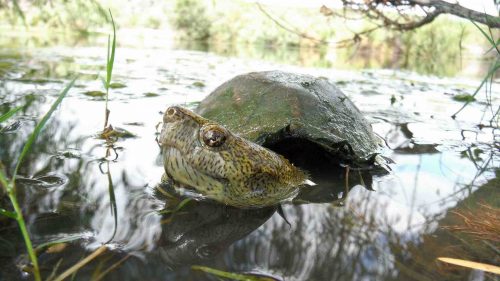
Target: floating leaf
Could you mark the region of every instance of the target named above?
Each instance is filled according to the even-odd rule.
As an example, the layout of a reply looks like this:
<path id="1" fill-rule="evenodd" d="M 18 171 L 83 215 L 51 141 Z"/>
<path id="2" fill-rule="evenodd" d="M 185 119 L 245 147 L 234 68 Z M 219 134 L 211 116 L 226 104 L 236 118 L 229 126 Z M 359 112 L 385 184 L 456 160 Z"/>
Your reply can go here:
<path id="1" fill-rule="evenodd" d="M 469 94 L 459 94 L 454 96 L 453 95 L 453 100 L 463 102 L 471 102 L 475 101 L 475 97 Z"/>
<path id="2" fill-rule="evenodd" d="M 193 86 L 201 88 L 205 87 L 205 83 L 204 83 L 200 81 L 195 81 L 197 82 L 192 83 Z"/>
<path id="3" fill-rule="evenodd" d="M 441 257 L 437 259 L 443 262 L 469 268 L 476 269 L 480 270 L 497 274 L 500 274 L 500 267 L 493 265 L 476 262 L 469 261 L 460 259 Z"/>
<path id="4" fill-rule="evenodd" d="M 114 89 L 123 88 L 128 87 L 125 84 L 117 82 L 114 82 L 109 84 L 109 88 Z"/>
<path id="5" fill-rule="evenodd" d="M 147 97 L 154 97 L 159 96 L 159 94 L 151 92 L 144 93 L 144 96 Z"/>
<path id="6" fill-rule="evenodd" d="M 396 102 L 396 98 L 393 94 L 390 99 L 391 105 L 392 105 Z"/>
<path id="7" fill-rule="evenodd" d="M 103 97 L 107 94 L 105 92 L 99 91 L 89 91 L 82 93 L 87 96 L 94 97 Z"/>

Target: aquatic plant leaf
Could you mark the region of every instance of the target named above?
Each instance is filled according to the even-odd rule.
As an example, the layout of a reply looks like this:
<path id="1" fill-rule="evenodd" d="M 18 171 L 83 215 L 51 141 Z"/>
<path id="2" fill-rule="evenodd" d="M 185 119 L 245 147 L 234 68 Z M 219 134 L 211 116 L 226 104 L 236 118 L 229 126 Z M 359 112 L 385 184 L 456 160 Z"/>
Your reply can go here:
<path id="1" fill-rule="evenodd" d="M 439 260 L 443 262 L 469 268 L 476 269 L 480 270 L 497 274 L 500 274 L 500 267 L 498 267 L 494 265 L 487 264 L 465 260 L 452 258 L 442 257 L 438 257 L 438 261 Z"/>
<path id="2" fill-rule="evenodd" d="M 113 28 L 113 37 L 111 47 L 109 44 L 109 36 L 108 39 L 108 47 L 107 64 L 106 68 L 107 72 L 106 80 L 107 90 L 110 86 L 114 62 L 115 55 L 116 41 L 116 29 L 113 17 L 110 9 L 109 12 Z"/>
<path id="3" fill-rule="evenodd" d="M 197 82 L 192 83 L 193 86 L 201 88 L 205 87 L 205 83 L 204 83 L 200 81 L 195 81 Z"/>
<path id="4" fill-rule="evenodd" d="M 8 211 L 2 208 L 0 208 L 0 215 L 2 215 L 13 219 L 17 219 L 17 214 L 14 212 Z"/>
<path id="5" fill-rule="evenodd" d="M 116 82 L 111 83 L 109 84 L 109 88 L 114 89 L 123 88 L 128 87 L 125 84 Z"/>
<path id="6" fill-rule="evenodd" d="M 11 117 L 23 108 L 23 106 L 19 106 L 19 107 L 14 108 L 10 110 L 6 113 L 0 116 L 0 123 L 4 122 L 5 121 Z"/>
<path id="7" fill-rule="evenodd" d="M 159 94 L 151 92 L 144 93 L 144 96 L 147 97 L 154 97 L 159 96 Z"/>
<path id="8" fill-rule="evenodd" d="M 166 209 L 159 212 L 159 214 L 162 214 L 175 213 L 182 209 L 184 206 L 192 200 L 192 198 L 185 198 L 173 209 Z"/>
<path id="9" fill-rule="evenodd" d="M 476 100 L 475 97 L 469 94 L 460 94 L 453 96 L 453 100 L 463 102 L 472 102 Z"/>
<path id="10" fill-rule="evenodd" d="M 215 275 L 219 277 L 226 278 L 234 280 L 243 281 L 276 281 L 277 279 L 270 277 L 264 276 L 260 276 L 249 274 L 227 272 L 212 268 L 204 266 L 199 266 L 195 265 L 190 267 L 192 268 L 190 269 L 202 271 L 207 273 Z"/>
<path id="11" fill-rule="evenodd" d="M 66 87 L 59 95 L 55 102 L 52 105 L 48 112 L 47 112 L 36 126 L 33 132 L 28 139 L 18 159 L 17 165 L 16 166 L 12 178 L 15 179 L 21 164 L 23 160 L 30 150 L 37 138 L 43 128 L 52 114 L 57 108 L 76 81 L 76 76 Z"/>
<path id="12" fill-rule="evenodd" d="M 86 91 L 88 92 L 83 92 L 84 95 L 92 97 L 102 97 L 106 95 L 107 94 L 101 91 Z"/>

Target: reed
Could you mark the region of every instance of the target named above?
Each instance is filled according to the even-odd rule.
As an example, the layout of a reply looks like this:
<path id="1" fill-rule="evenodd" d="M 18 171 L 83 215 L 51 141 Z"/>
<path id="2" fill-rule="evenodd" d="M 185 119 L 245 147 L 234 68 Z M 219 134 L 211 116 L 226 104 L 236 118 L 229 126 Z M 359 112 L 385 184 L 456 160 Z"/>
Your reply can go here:
<path id="1" fill-rule="evenodd" d="M 41 279 L 37 257 L 22 213 L 22 210 L 17 199 L 16 190 L 16 179 L 20 167 L 26 157 L 34 145 L 39 135 L 52 115 L 74 84 L 76 78 L 74 78 L 60 93 L 58 97 L 49 110 L 36 125 L 34 130 L 27 140 L 18 159 L 12 176 L 9 179 L 0 164 L 0 184 L 8 196 L 13 208 L 13 211 L 9 211 L 4 209 L 0 209 L 0 214 L 16 220 L 24 240 L 27 252 L 33 266 L 33 274 L 36 281 L 40 281 Z M 11 110 L 0 117 L 0 123 L 11 117 L 23 107 L 18 107 Z"/>

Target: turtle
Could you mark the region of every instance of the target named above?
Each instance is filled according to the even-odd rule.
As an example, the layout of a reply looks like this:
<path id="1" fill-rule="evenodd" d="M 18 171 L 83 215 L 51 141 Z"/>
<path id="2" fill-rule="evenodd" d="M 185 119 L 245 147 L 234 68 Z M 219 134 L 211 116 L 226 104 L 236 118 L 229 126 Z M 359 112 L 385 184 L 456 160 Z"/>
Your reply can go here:
<path id="1" fill-rule="evenodd" d="M 166 177 L 179 189 L 195 191 L 197 195 L 213 199 L 227 205 L 242 208 L 257 208 L 275 205 L 295 197 L 301 186 L 315 184 L 310 180 L 311 174 L 302 167 L 311 167 L 304 159 L 320 164 L 325 161 L 355 167 L 372 166 L 376 161 L 380 144 L 370 125 L 353 103 L 328 80 L 305 75 L 274 71 L 249 73 L 237 76 L 218 87 L 200 103 L 194 112 L 178 106 L 169 107 L 164 114 L 162 131 L 159 142 L 162 147 Z"/>

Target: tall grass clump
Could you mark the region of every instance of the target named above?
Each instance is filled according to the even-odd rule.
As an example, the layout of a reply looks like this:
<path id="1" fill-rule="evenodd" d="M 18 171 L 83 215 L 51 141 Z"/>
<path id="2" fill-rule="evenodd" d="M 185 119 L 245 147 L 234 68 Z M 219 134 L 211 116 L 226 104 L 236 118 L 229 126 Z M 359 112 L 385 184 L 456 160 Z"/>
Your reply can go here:
<path id="1" fill-rule="evenodd" d="M 0 164 L 0 184 L 8 196 L 13 207 L 13 211 L 10 211 L 0 208 L 0 214 L 16 220 L 22 234 L 29 257 L 33 266 L 33 274 L 36 281 L 40 281 L 41 279 L 37 257 L 31 241 L 29 233 L 27 229 L 23 214 L 18 202 L 16 194 L 16 179 L 20 167 L 24 159 L 35 143 L 37 138 L 51 116 L 73 85 L 76 79 L 75 78 L 62 90 L 58 97 L 49 110 L 38 123 L 32 133 L 27 140 L 18 159 L 12 176 L 8 178 L 6 173 Z M 18 107 L 1 116 L 0 119 L 0 123 L 6 120 L 15 114 L 15 113 L 21 109 Z"/>
<path id="2" fill-rule="evenodd" d="M 498 119 L 500 115 L 500 106 L 493 108 L 492 99 L 492 90 L 493 80 L 496 76 L 498 70 L 500 70 L 500 37 L 495 39 L 495 37 L 491 29 L 488 27 L 487 31 L 483 29 L 478 25 L 474 22 L 472 22 L 488 42 L 491 47 L 487 50 L 486 55 L 490 52 L 494 52 L 495 59 L 491 63 L 487 73 L 479 85 L 471 96 L 463 106 L 456 112 L 451 116 L 454 120 L 463 109 L 469 105 L 469 103 L 473 102 L 475 97 L 480 91 L 484 86 L 487 102 L 489 107 L 491 111 L 492 117 L 490 120 L 490 126 L 494 127 L 498 127 Z"/>
<path id="3" fill-rule="evenodd" d="M 209 18 L 206 10 L 205 1 L 193 0 L 177 0 L 175 3 L 174 12 L 174 16 L 172 23 L 176 29 L 183 31 L 185 34 L 186 39 L 193 40 L 207 40 L 210 36 L 210 31 L 212 20 Z"/>

